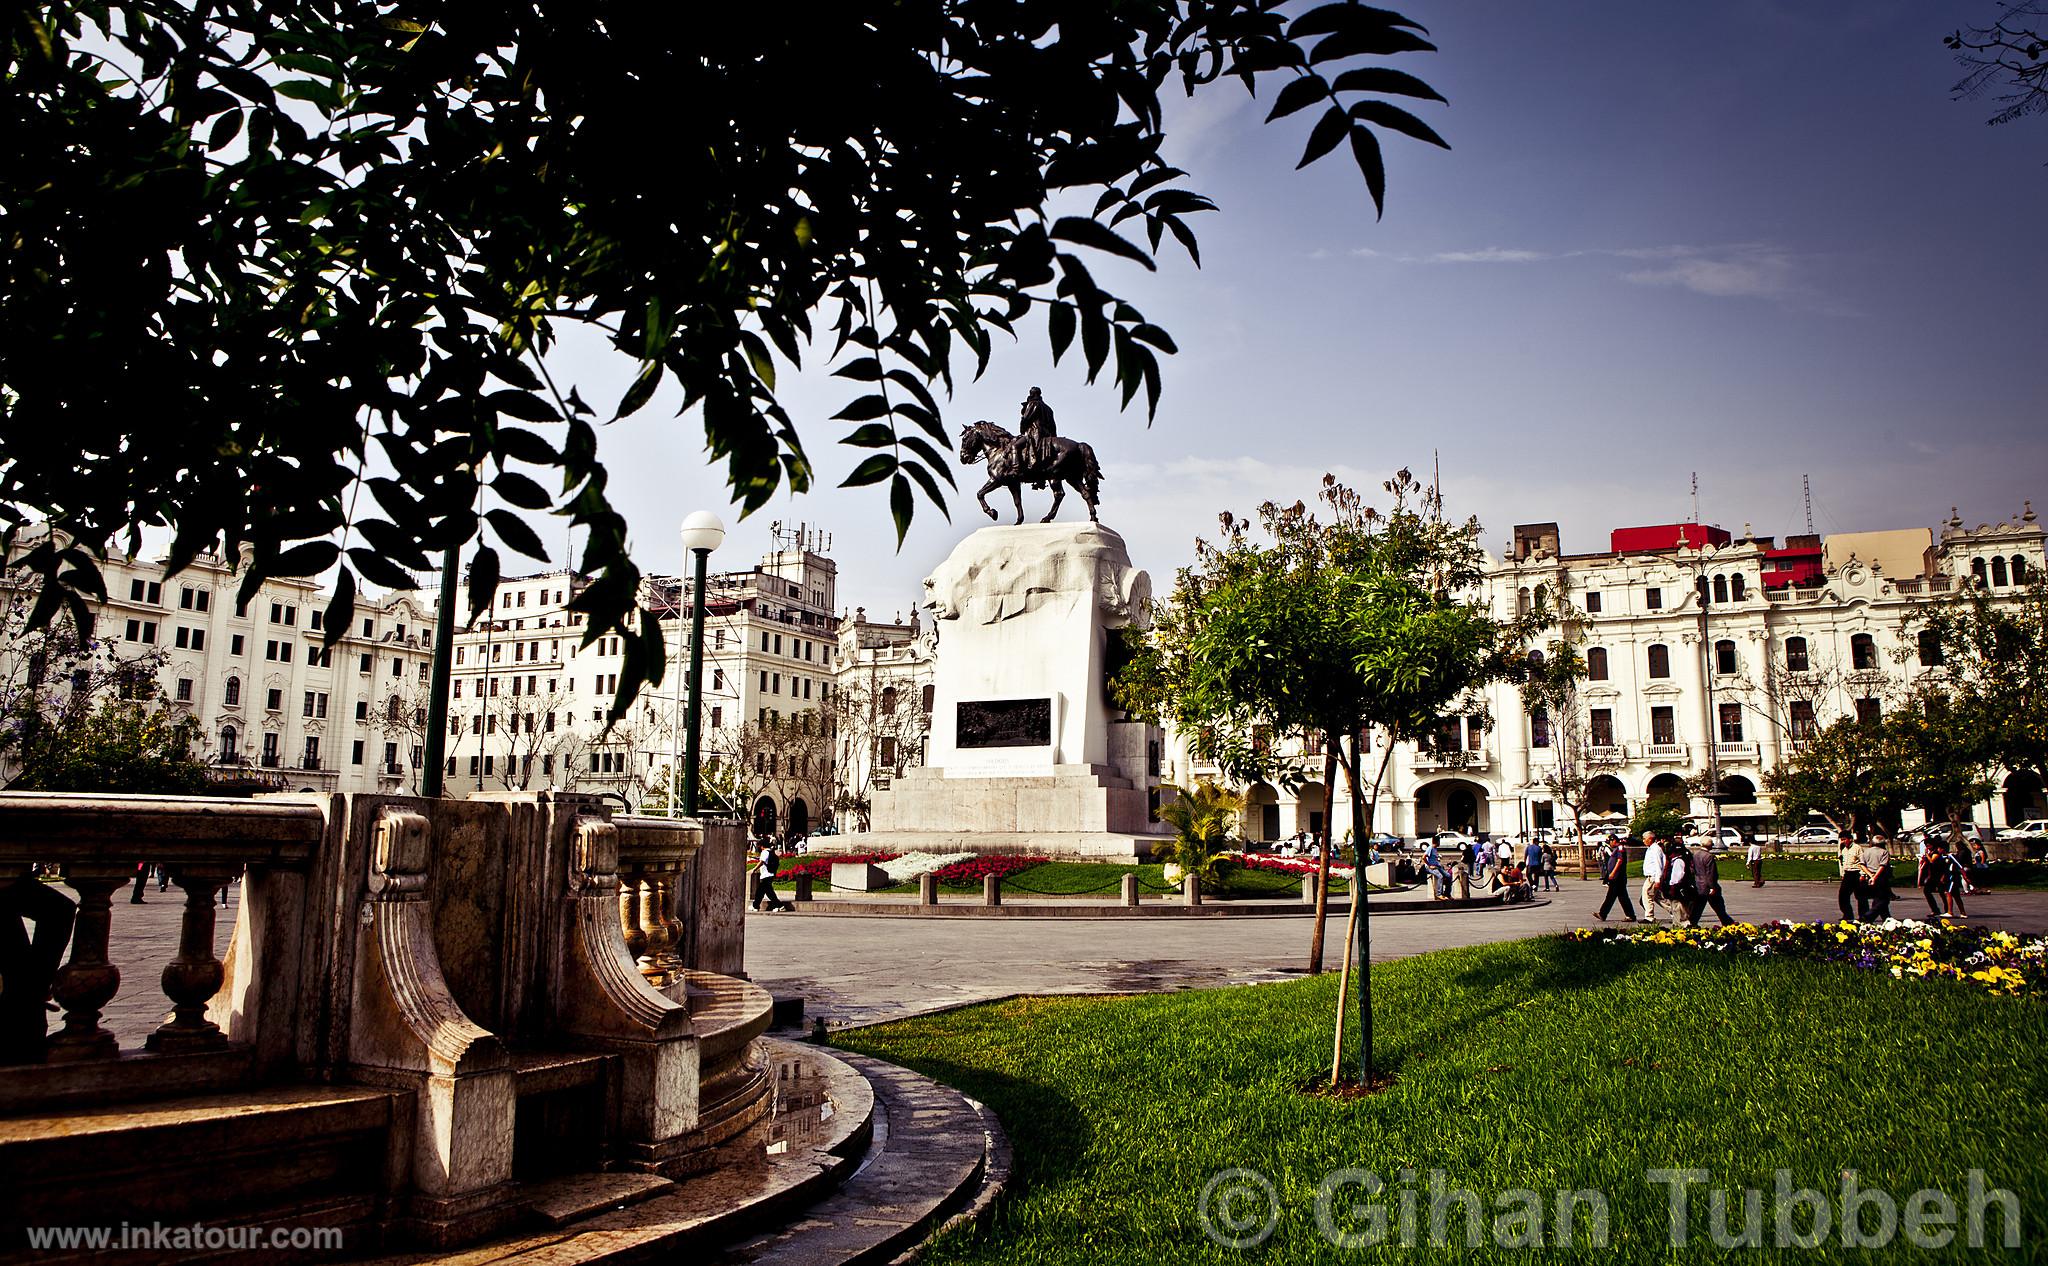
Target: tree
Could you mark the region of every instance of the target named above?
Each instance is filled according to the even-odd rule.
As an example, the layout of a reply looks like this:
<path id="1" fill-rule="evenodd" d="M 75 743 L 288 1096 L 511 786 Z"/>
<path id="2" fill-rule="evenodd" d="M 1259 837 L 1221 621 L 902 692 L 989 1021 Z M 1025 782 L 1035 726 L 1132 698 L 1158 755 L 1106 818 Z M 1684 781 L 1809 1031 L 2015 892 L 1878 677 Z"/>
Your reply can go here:
<path id="1" fill-rule="evenodd" d="M 919 686 L 929 678 L 929 663 L 921 663 L 917 673 L 884 675 L 877 665 L 842 672 L 835 681 L 831 697 L 819 710 L 836 741 L 834 756 L 835 777 L 834 810 L 852 815 L 859 831 L 870 829 L 872 800 L 878 774 L 892 778 L 921 763 L 931 718 L 923 709 Z"/>
<path id="2" fill-rule="evenodd" d="M 2019 591 L 2006 590 L 1996 597 L 1988 589 L 1973 584 L 1946 601 L 1920 607 L 1907 617 L 1904 641 L 1936 663 L 1934 676 L 1942 681 L 1960 717 L 1983 736 L 1985 756 L 2008 771 L 2029 771 L 2048 780 L 2048 582 L 2037 579 Z"/>
<path id="3" fill-rule="evenodd" d="M 190 716 L 174 717 L 136 702 L 115 700 L 90 710 L 69 710 L 28 737 L 20 747 L 20 771 L 9 785 L 10 790 L 170 794 L 203 792 L 208 784 L 204 766 L 191 755 L 191 746 L 200 736 L 199 722 Z"/>
<path id="4" fill-rule="evenodd" d="M 1631 816 L 1627 827 L 1631 835 L 1639 837 L 1653 831 L 1659 838 L 1669 840 L 1681 835 L 1686 823 L 1685 805 L 1681 802 L 1653 797 L 1643 801 Z"/>
<path id="5" fill-rule="evenodd" d="M 1211 782 L 1200 782 L 1190 790 L 1163 788 L 1176 794 L 1162 800 L 1157 817 L 1175 830 L 1175 840 L 1154 845 L 1153 854 L 1157 860 L 1177 866 L 1185 876 L 1193 876 L 1202 891 L 1214 891 L 1227 865 L 1226 850 L 1243 805 L 1242 797 Z"/>
<path id="6" fill-rule="evenodd" d="M 1944 38 L 1944 46 L 1954 51 L 1967 74 L 1950 89 L 1957 100 L 1976 100 L 1990 93 L 2000 107 L 1986 122 L 1994 126 L 2032 115 L 2048 113 L 2048 5 L 2041 0 L 2000 0 L 2001 17 L 1991 26 L 1960 28 Z"/>
<path id="7" fill-rule="evenodd" d="M 1384 485 L 1393 502 L 1385 515 L 1363 504 L 1357 494 L 1326 475 L 1319 498 L 1333 515 L 1323 524 L 1304 506 L 1261 505 L 1257 525 L 1267 540 L 1254 541 L 1251 524 L 1225 513 L 1220 544 L 1197 541 L 1195 565 L 1180 570 L 1173 592 L 1157 613 L 1151 649 L 1129 661 L 1114 688 L 1120 704 L 1141 715 L 1164 715 L 1194 740 L 1195 751 L 1241 782 L 1284 775 L 1284 758 L 1265 737 L 1272 732 L 1316 730 L 1347 773 L 1355 841 L 1371 836 L 1377 802 L 1396 743 L 1424 741 L 1447 716 L 1484 715 L 1481 687 L 1526 673 L 1525 643 L 1553 620 L 1548 610 L 1505 621 L 1494 617 L 1478 597 L 1484 559 L 1477 520 L 1446 521 L 1439 492 L 1402 471 Z M 1369 922 L 1364 885 L 1354 887 L 1353 919 L 1360 932 L 1362 1077 L 1370 1085 Z M 1377 766 L 1367 781 L 1364 758 L 1374 731 L 1380 735 Z"/>
<path id="8" fill-rule="evenodd" d="M 1541 783 L 1570 813 L 1582 879 L 1589 873 L 1589 862 L 1581 830 L 1583 819 L 1599 782 L 1624 764 L 1617 748 L 1593 743 L 1590 708 L 1582 690 L 1587 666 L 1577 649 L 1575 626 L 1568 613 L 1565 617 L 1566 636 L 1552 642 L 1544 659 L 1526 665 L 1527 676 L 1521 690 L 1526 707 L 1543 712 L 1549 733 L 1551 763 Z"/>
<path id="9" fill-rule="evenodd" d="M 1991 737 L 1978 723 L 1972 708 L 1959 704 L 1937 683 L 1928 683 L 1906 705 L 1886 714 L 1884 721 L 1903 770 L 1904 794 L 1932 817 L 1948 821 L 1952 841 L 1961 841 L 1963 826 L 1972 805 L 1990 796 L 1997 785 L 1991 774 Z"/>
<path id="10" fill-rule="evenodd" d="M 157 695 L 157 678 L 168 657 L 162 647 L 151 646 L 131 653 L 121 641 L 84 635 L 67 613 L 58 615 L 48 627 L 35 631 L 28 622 L 37 595 L 33 588 L 8 590 L 4 608 L 0 608 L 0 769 L 20 770 L 33 759 L 47 761 L 74 750 L 90 731 L 104 740 L 113 736 L 92 718 L 116 701 L 149 701 Z"/>
<path id="11" fill-rule="evenodd" d="M 1888 824 L 1916 795 L 1895 734 L 1883 718 L 1843 717 L 1828 725 L 1763 777 L 1783 819 L 1797 823 L 1817 813 L 1839 830 L 1865 839 L 1873 827 Z"/>
<path id="12" fill-rule="evenodd" d="M 358 578 L 401 589 L 441 551 L 468 546 L 471 618 L 491 603 L 505 549 L 545 561 L 546 546 L 515 511 L 552 509 L 585 529 L 585 643 L 615 632 L 625 645 L 616 712 L 663 674 L 660 622 L 636 607 L 639 581 L 596 449 L 597 423 L 633 414 L 672 381 L 745 512 L 811 484 L 813 468 L 775 382 L 821 335 L 855 397 L 835 415 L 865 457 L 846 483 L 885 487 L 900 538 L 920 491 L 942 509 L 950 437 L 937 396 L 1039 312 L 1056 359 L 1078 342 L 1091 380 L 1109 370 L 1126 408 L 1141 391 L 1155 411 L 1170 335 L 1096 281 L 1088 261 L 1113 256 L 1152 268 L 1166 234 L 1199 261 L 1188 217 L 1214 207 L 1161 158 L 1163 88 L 1277 87 L 1268 121 L 1312 111 L 1303 165 L 1347 145 L 1377 209 L 1385 199 L 1380 129 L 1444 146 L 1434 129 L 1387 98 L 1442 99 L 1423 82 L 1377 61 L 1434 47 L 1399 13 L 1328 2 L 1289 18 L 1276 0 L 1050 0 L 1025 6 L 862 0 L 808 7 L 799 21 L 774 7 L 512 3 L 113 0 L 25 9 L 6 25 L 0 190 L 10 241 L 0 293 L 0 536 L 41 518 L 56 527 L 20 564 L 45 580 L 36 627 L 67 602 L 82 629 L 104 587 L 94 558 L 114 536 L 170 528 L 169 574 L 209 547 L 253 547 L 242 596 L 270 577 L 338 572 L 327 637 L 347 629 Z M 576 329 L 596 334 L 638 369 L 616 407 L 596 411 L 548 363 L 558 339 Z M 649 153 L 648 120 L 673 142 Z"/>

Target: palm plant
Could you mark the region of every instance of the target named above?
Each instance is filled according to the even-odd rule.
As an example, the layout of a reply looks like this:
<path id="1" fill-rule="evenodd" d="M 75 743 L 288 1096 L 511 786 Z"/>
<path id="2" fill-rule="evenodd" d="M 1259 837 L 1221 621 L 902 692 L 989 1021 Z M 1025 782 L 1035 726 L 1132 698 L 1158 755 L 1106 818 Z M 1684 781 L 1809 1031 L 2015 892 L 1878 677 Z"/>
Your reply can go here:
<path id="1" fill-rule="evenodd" d="M 1242 796 L 1205 780 L 1189 791 L 1174 787 L 1162 787 L 1177 794 L 1159 807 L 1158 817 L 1175 829 L 1174 840 L 1153 845 L 1153 858 L 1177 866 L 1184 875 L 1193 875 L 1202 891 L 1214 891 L 1231 861 L 1225 853 L 1243 805 Z"/>

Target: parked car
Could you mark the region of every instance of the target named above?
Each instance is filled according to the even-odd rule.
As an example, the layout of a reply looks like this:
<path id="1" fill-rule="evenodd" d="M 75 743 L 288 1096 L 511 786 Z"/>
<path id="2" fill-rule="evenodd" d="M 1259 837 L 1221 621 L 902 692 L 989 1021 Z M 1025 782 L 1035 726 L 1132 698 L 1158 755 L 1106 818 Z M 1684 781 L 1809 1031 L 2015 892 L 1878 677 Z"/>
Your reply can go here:
<path id="1" fill-rule="evenodd" d="M 1832 827 L 1823 825 L 1801 827 L 1789 833 L 1783 833 L 1776 837 L 1776 842 L 1782 845 L 1801 846 L 1829 846 L 1838 844 L 1841 837 L 1839 831 Z"/>
<path id="2" fill-rule="evenodd" d="M 1998 830 L 1997 839 L 2025 839 L 2048 835 L 2048 819 L 2038 818 L 2022 821 L 2012 826 Z"/>
<path id="3" fill-rule="evenodd" d="M 1688 830 L 1683 837 L 1688 842 L 1708 841 L 1707 846 L 1714 852 L 1747 848 L 1739 832 L 1733 827 L 1723 826 L 1716 832 L 1713 828 L 1702 825 L 1697 829 Z"/>

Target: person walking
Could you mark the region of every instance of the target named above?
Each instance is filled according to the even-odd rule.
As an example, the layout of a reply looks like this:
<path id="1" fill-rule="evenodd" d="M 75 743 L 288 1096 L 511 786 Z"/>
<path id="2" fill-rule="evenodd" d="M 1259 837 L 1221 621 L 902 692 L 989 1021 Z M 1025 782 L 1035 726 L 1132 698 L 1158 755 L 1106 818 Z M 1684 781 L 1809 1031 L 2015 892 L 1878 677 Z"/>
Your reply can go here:
<path id="1" fill-rule="evenodd" d="M 1702 845 L 1693 847 L 1690 852 L 1690 874 L 1692 893 L 1687 905 L 1686 920 L 1688 926 L 1698 926 L 1701 913 L 1707 908 L 1712 908 L 1721 926 L 1727 926 L 1731 921 L 1726 909 L 1721 883 L 1718 877 L 1718 863 L 1711 849 Z"/>
<path id="2" fill-rule="evenodd" d="M 1557 868 L 1558 859 L 1556 849 L 1553 844 L 1547 842 L 1541 845 L 1541 877 L 1546 891 L 1558 891 Z"/>
<path id="3" fill-rule="evenodd" d="M 1752 837 L 1747 847 L 1746 860 L 1753 887 L 1760 888 L 1764 885 L 1762 870 L 1763 865 L 1762 854 L 1762 847 L 1759 841 Z"/>
<path id="4" fill-rule="evenodd" d="M 1880 920 L 1890 918 L 1890 904 L 1893 894 L 1890 873 L 1891 855 L 1887 836 L 1882 831 L 1872 832 L 1870 843 L 1859 852 L 1859 864 L 1863 875 L 1858 894 L 1867 919 Z"/>
<path id="5" fill-rule="evenodd" d="M 1664 881 L 1668 863 L 1666 851 L 1655 832 L 1645 830 L 1642 837 L 1644 843 L 1642 893 L 1645 920 L 1657 923 L 1659 909 L 1664 893 Z"/>
<path id="6" fill-rule="evenodd" d="M 767 912 L 779 912 L 788 908 L 788 904 L 781 901 L 774 888 L 774 880 L 780 865 L 780 853 L 773 839 L 764 839 L 759 855 L 757 864 L 758 890 L 757 907 Z"/>
<path id="7" fill-rule="evenodd" d="M 1943 912 L 1938 896 L 1941 890 L 1942 864 L 1947 845 L 1935 837 L 1923 837 L 1919 851 L 1916 869 L 1916 885 L 1922 892 L 1930 917 L 1938 919 Z"/>
<path id="8" fill-rule="evenodd" d="M 1624 842 L 1616 841 L 1605 857 L 1601 876 L 1606 885 L 1606 895 L 1596 914 L 1598 919 L 1605 922 L 1611 909 L 1618 900 L 1625 919 L 1632 922 L 1639 921 L 1628 892 L 1628 852 Z"/>
<path id="9" fill-rule="evenodd" d="M 1532 837 L 1528 841 L 1523 850 L 1522 863 L 1525 876 L 1533 892 L 1540 883 L 1540 878 L 1542 873 L 1544 852 L 1542 844 Z"/>
<path id="10" fill-rule="evenodd" d="M 1838 905 L 1843 922 L 1861 921 L 1863 911 L 1859 908 L 1862 904 L 1860 854 L 1852 836 L 1845 833 L 1839 838 L 1839 856 Z"/>
<path id="11" fill-rule="evenodd" d="M 145 886 L 150 874 L 150 863 L 142 862 L 137 864 L 131 895 L 129 901 L 133 904 L 141 904 L 145 902 L 144 895 Z"/>
<path id="12" fill-rule="evenodd" d="M 1940 882 L 1945 909 L 1943 919 L 1968 918 L 1964 897 L 1967 886 L 1967 867 L 1957 854 L 1964 847 L 1959 845 L 1956 852 L 1945 852 L 1940 862 L 1941 876 Z"/>

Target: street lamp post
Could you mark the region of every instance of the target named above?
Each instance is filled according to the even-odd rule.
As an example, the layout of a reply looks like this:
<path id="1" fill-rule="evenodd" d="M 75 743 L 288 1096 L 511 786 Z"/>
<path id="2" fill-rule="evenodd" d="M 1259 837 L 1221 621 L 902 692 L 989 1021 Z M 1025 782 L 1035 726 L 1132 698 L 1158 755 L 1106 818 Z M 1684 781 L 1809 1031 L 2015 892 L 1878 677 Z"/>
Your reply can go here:
<path id="1" fill-rule="evenodd" d="M 690 654 L 688 672 L 682 800 L 683 814 L 694 817 L 698 812 L 702 654 L 707 556 L 722 543 L 726 531 L 717 516 L 707 511 L 697 511 L 688 516 L 681 527 L 682 542 L 693 563 Z M 675 801 L 671 788 L 671 805 Z"/>

